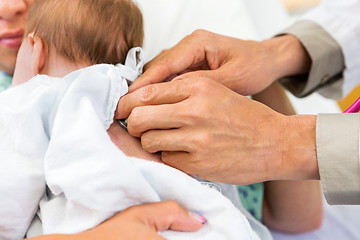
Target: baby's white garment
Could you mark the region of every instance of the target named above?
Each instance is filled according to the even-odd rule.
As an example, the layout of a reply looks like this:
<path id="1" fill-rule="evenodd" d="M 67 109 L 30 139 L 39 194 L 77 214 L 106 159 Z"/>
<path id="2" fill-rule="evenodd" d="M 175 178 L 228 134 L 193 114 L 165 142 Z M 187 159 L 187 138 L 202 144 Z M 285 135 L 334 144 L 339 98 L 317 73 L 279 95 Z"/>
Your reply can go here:
<path id="1" fill-rule="evenodd" d="M 0 94 L 0 150 L 1 154 L 0 163 L 0 239 L 4 240 L 13 239 L 22 239 L 38 207 L 38 203 L 45 189 L 45 183 L 43 169 L 43 159 L 46 152 L 49 140 L 48 135 L 48 130 L 44 123 L 45 119 L 42 114 L 44 107 L 49 106 L 44 100 L 43 94 L 47 91 L 48 86 L 44 85 L 39 85 L 35 87 L 23 87 L 16 89 L 10 89 L 1 93 Z"/>
<path id="2" fill-rule="evenodd" d="M 101 64 L 75 71 L 63 78 L 51 78 L 41 74 L 24 84 L 0 94 L 0 122 L 2 127 L 0 131 L 0 149 L 5 157 L 1 159 L 2 166 L 0 171 L 1 191 L 6 194 L 0 200 L 1 219 L 0 224 L 0 239 L 21 239 L 36 211 L 41 197 L 39 213 L 42 223 L 42 233 L 73 233 L 90 229 L 116 213 L 132 205 L 165 200 L 175 200 L 188 210 L 200 212 L 208 221 L 200 231 L 192 233 L 168 231 L 160 233 L 168 239 L 259 239 L 242 213 L 226 198 L 220 193 L 203 185 L 187 175 L 166 165 L 135 158 L 128 157 L 113 144 L 106 131 L 113 121 L 114 114 L 119 98 L 129 90 L 125 79 L 131 80 L 131 71 L 123 71 L 127 67 Z M 135 64 L 133 73 L 140 71 L 139 65 Z M 45 194 L 45 183 L 48 189 Z"/>
<path id="3" fill-rule="evenodd" d="M 140 48 L 135 48 L 130 50 L 126 60 L 125 66 L 120 64 L 115 67 L 108 65 L 99 65 L 72 73 L 63 79 L 51 78 L 41 75 L 19 86 L 0 93 L 0 149 L 1 155 L 0 166 L 0 240 L 23 239 L 23 238 L 38 208 L 39 202 L 45 192 L 44 161 L 50 142 L 51 126 L 54 122 L 57 112 L 56 106 L 61 105 L 62 98 L 67 99 L 66 94 L 84 94 L 81 102 L 86 102 L 88 98 L 85 94 L 90 94 L 97 108 L 103 108 L 107 115 L 97 116 L 107 125 L 111 124 L 108 114 L 114 111 L 116 106 L 110 106 L 108 98 L 114 101 L 127 92 L 126 79 L 132 81 L 136 79 L 142 71 L 143 61 L 139 62 L 137 57 L 142 53 Z M 71 85 L 72 79 L 78 76 L 84 76 L 85 72 L 94 72 L 94 77 L 99 77 L 98 83 L 90 80 L 85 82 L 83 86 Z M 72 91 L 79 87 L 83 89 L 77 92 Z M 117 84 L 111 87 L 110 84 Z"/>

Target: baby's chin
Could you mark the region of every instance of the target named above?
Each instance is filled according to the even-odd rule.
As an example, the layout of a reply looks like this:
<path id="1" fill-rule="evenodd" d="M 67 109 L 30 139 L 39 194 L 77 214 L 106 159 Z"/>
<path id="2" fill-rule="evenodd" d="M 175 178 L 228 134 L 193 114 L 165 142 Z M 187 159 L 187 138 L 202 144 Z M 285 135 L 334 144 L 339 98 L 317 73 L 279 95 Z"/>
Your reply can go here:
<path id="1" fill-rule="evenodd" d="M 107 132 L 110 137 L 110 138 L 115 145 L 126 155 L 130 157 L 134 157 L 141 158 L 146 160 L 153 161 L 161 163 L 160 157 L 161 157 L 159 153 L 154 153 L 156 154 L 149 153 L 144 150 L 141 145 L 140 139 L 136 138 L 132 136 L 126 131 L 121 127 L 119 125 L 115 120 L 111 125 Z"/>

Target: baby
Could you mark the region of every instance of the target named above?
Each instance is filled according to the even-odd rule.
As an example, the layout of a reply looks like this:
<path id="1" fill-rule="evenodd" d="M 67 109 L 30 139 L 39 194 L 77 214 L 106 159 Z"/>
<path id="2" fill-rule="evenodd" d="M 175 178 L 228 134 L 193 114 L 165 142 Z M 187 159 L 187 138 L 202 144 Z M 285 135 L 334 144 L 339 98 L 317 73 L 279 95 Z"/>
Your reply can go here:
<path id="1" fill-rule="evenodd" d="M 113 64 L 124 63 L 127 53 L 131 48 L 141 46 L 143 41 L 143 25 L 141 12 L 133 2 L 129 0 L 116 0 L 108 1 L 92 0 L 88 1 L 84 0 L 66 1 L 45 1 L 42 0 L 34 2 L 30 12 L 30 16 L 28 20 L 27 33 L 18 56 L 17 67 L 14 74 L 14 85 L 19 84 L 38 74 L 45 74 L 54 77 L 62 77 L 74 70 L 91 65 L 104 63 Z M 27 64 L 32 62 L 31 67 Z M 30 48 L 34 48 L 31 53 Z"/>
<path id="2" fill-rule="evenodd" d="M 127 81 L 134 81 L 142 71 L 141 49 L 143 30 L 141 13 L 131 0 L 36 0 L 31 11 L 26 36 L 20 49 L 13 79 L 15 87 L 0 94 L 0 149 L 2 153 L 0 173 L 1 188 L 8 194 L 0 200 L 0 239 L 21 239 L 27 231 L 27 237 L 41 234 L 60 233 L 75 233 L 94 227 L 116 213 L 132 205 L 165 200 L 175 200 L 189 210 L 201 212 L 208 221 L 200 231 L 192 233 L 184 233 L 168 231 L 162 233 L 166 238 L 177 239 L 259 239 L 242 213 L 226 198 L 219 192 L 204 185 L 180 171 L 156 162 L 142 160 L 157 158 L 142 151 L 139 144 L 117 125 L 112 124 L 118 99 L 128 91 Z M 223 190 L 228 196 L 237 195 L 235 188 L 223 185 Z M 114 133 L 122 133 L 120 137 Z"/>

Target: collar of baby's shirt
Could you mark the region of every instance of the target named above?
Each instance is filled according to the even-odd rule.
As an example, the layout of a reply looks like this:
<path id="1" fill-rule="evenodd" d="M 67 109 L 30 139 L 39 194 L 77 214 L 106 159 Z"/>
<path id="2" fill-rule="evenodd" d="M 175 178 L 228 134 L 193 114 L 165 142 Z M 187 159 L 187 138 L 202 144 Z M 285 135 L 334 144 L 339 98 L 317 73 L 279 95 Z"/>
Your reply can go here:
<path id="1" fill-rule="evenodd" d="M 28 82 L 35 82 L 42 85 L 51 85 L 61 79 L 63 78 L 49 76 L 44 74 L 39 74 L 29 80 Z"/>

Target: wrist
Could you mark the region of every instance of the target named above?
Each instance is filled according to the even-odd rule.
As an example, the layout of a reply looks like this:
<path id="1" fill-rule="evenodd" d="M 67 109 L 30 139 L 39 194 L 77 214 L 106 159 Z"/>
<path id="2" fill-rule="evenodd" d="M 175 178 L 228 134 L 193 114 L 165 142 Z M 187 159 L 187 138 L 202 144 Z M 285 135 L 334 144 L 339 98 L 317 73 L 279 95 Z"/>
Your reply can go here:
<path id="1" fill-rule="evenodd" d="M 283 129 L 281 136 L 280 134 L 279 153 L 280 153 L 278 170 L 277 168 L 272 172 L 273 180 L 314 180 L 320 179 L 317 161 L 316 150 L 316 115 L 293 115 L 293 116 L 284 116 Z"/>
<path id="2" fill-rule="evenodd" d="M 289 76 L 307 73 L 309 72 L 311 64 L 311 58 L 302 44 L 295 36 L 291 35 L 284 35 L 265 40 L 260 43 L 269 50 L 273 59 L 272 64 L 272 68 L 277 79 L 287 76 Z"/>

